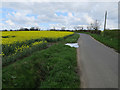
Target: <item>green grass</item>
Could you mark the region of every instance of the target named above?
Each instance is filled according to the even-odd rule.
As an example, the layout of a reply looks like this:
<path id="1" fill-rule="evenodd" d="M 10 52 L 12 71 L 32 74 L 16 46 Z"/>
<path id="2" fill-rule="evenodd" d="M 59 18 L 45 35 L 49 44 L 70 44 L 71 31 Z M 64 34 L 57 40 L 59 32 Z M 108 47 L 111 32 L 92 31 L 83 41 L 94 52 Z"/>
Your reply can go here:
<path id="1" fill-rule="evenodd" d="M 65 42 L 70 43 L 76 43 L 79 37 L 79 34 L 74 34 L 74 35 L 64 40 Z"/>
<path id="2" fill-rule="evenodd" d="M 117 30 L 105 30 L 103 34 L 105 35 L 103 36 L 108 36 L 114 38 L 119 38 L 120 40 L 120 30 L 118 29 L 119 30 L 115 29 Z"/>
<path id="3" fill-rule="evenodd" d="M 77 74 L 76 69 L 77 65 L 76 54 L 76 49 L 65 45 L 63 44 L 72 41 L 69 39 L 68 38 L 76 38 L 76 42 L 77 40 L 79 35 L 76 34 L 70 37 L 69 37 L 65 40 L 54 45 L 46 49 L 40 51 L 34 52 L 31 56 L 27 57 L 5 67 L 3 67 L 3 78 L 2 76 L 3 82 L 3 88 L 79 88 L 80 84 L 79 76 Z"/>
<path id="4" fill-rule="evenodd" d="M 5 55 L 3 56 L 8 56 L 14 54 L 15 53 L 15 49 L 22 46 L 23 45 L 27 45 L 31 46 L 32 44 L 32 43 L 36 42 L 43 41 L 42 39 L 30 39 L 32 40 L 28 40 L 21 42 L 18 41 L 12 44 L 3 44 L 2 47 L 2 51 Z"/>
<path id="5" fill-rule="evenodd" d="M 119 48 L 118 47 L 118 39 L 116 38 L 114 38 L 107 36 L 98 35 L 94 34 L 90 34 L 91 36 L 95 38 L 95 39 L 108 46 L 115 49 L 115 51 L 120 52 Z"/>
<path id="6" fill-rule="evenodd" d="M 14 62 L 18 60 L 28 56 L 32 54 L 33 52 L 41 50 L 47 48 L 47 43 L 41 43 L 43 44 L 36 45 L 30 48 L 25 48 L 22 52 L 18 52 L 15 54 L 14 54 L 7 56 L 2 57 L 2 65 L 4 66 L 9 65 L 9 64 Z"/>
<path id="7" fill-rule="evenodd" d="M 63 41 L 67 38 L 71 36 L 73 36 L 73 33 L 72 35 L 64 36 L 66 37 L 59 38 L 53 39 L 55 38 L 49 38 L 37 39 L 33 39 L 26 41 L 22 42 L 18 42 L 11 44 L 7 45 L 6 43 L 6 45 L 2 45 L 2 51 L 4 54 L 2 57 L 2 62 L 3 66 L 7 65 L 16 61 L 20 59 L 30 55 L 34 52 L 39 50 L 44 49 L 48 47 L 50 43 L 54 43 L 58 42 Z M 23 46 L 21 45 L 27 46 L 27 45 L 31 48 L 24 48 L 24 49 L 21 53 L 19 50 L 21 49 L 19 49 L 16 54 L 16 48 Z M 32 46 L 32 43 L 39 42 L 40 41 L 47 41 L 48 43 L 49 44 L 45 43 L 34 46 Z"/>
<path id="8" fill-rule="evenodd" d="M 29 45 L 31 48 L 32 44 L 33 43 L 41 41 L 45 41 L 54 43 L 55 42 L 61 41 L 68 37 L 73 35 L 74 34 L 66 36 L 65 37 L 57 38 L 48 38 L 34 39 L 28 40 L 20 42 L 18 41 L 12 44 L 3 44 L 2 47 L 2 52 L 4 53 L 3 57 L 6 56 L 7 56 L 11 55 L 15 53 L 16 48 L 23 46 L 22 45 L 26 46 L 24 45 Z M 10 37 L 10 36 L 2 36 L 5 38 L 6 37 Z M 13 37 L 12 35 L 11 38 L 12 37 Z"/>

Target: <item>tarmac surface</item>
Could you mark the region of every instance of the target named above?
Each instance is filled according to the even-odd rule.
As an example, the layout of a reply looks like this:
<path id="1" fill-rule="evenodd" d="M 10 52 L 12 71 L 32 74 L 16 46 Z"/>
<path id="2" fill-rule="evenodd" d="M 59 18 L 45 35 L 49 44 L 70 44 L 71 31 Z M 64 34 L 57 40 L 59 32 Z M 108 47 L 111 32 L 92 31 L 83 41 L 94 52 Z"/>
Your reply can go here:
<path id="1" fill-rule="evenodd" d="M 80 32 L 80 37 L 78 41 L 78 43 L 80 47 L 78 48 L 77 49 L 78 65 L 80 70 L 81 86 L 83 88 L 118 88 L 118 53 L 116 52 L 112 49 L 106 46 L 92 38 L 91 36 L 86 34 L 81 34 Z"/>

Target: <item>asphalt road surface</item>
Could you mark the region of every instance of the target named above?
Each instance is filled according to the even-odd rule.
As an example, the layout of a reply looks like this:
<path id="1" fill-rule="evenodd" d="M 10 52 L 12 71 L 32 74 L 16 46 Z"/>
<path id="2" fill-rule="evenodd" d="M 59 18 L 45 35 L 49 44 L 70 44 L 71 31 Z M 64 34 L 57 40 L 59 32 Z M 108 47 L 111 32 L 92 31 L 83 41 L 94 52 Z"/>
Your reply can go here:
<path id="1" fill-rule="evenodd" d="M 83 88 L 118 88 L 118 53 L 116 52 L 112 49 L 102 44 L 94 39 L 89 35 L 85 34 L 80 34 L 80 39 L 79 37 L 78 43 L 80 47 L 77 50 L 78 61 L 80 72 L 81 76 L 80 74 L 81 82 L 82 83 L 81 86 Z"/>

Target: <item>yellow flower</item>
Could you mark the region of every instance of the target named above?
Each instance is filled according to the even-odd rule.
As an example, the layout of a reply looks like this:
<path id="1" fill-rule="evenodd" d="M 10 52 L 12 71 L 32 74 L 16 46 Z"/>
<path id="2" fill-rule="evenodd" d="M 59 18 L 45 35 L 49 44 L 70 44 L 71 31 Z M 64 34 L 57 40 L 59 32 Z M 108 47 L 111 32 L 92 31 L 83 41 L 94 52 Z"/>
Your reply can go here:
<path id="1" fill-rule="evenodd" d="M 11 44 L 17 42 L 17 41 L 20 42 L 33 39 L 38 39 L 47 38 L 51 38 L 55 39 L 60 38 L 73 34 L 73 32 L 68 32 L 54 31 L 15 31 L 13 32 L 2 32 L 2 36 L 10 36 L 7 38 L 2 38 L 2 44 Z M 14 36 L 16 37 L 11 37 Z"/>
<path id="2" fill-rule="evenodd" d="M 5 54 L 2 52 L 0 55 L 0 56 L 4 56 Z"/>

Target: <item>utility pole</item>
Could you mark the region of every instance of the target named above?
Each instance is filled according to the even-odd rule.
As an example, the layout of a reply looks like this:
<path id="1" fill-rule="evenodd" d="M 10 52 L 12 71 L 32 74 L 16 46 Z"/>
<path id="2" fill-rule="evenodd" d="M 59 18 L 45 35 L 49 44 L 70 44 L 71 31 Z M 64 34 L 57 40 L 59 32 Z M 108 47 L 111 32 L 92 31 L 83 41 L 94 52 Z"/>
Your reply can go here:
<path id="1" fill-rule="evenodd" d="M 107 14 L 107 10 L 105 13 L 105 19 L 104 26 L 104 30 L 106 30 L 106 24 Z"/>

